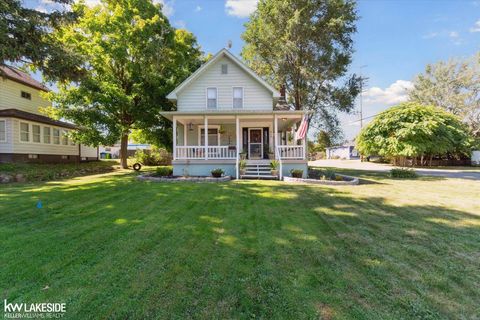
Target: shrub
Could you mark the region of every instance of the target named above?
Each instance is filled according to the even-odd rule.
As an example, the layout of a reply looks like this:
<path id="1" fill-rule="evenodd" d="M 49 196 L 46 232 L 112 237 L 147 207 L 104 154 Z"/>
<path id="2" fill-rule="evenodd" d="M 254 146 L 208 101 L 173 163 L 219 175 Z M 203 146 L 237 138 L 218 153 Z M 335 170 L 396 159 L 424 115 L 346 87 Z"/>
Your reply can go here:
<path id="1" fill-rule="evenodd" d="M 158 176 L 163 177 L 168 176 L 172 176 L 173 174 L 173 167 L 171 166 L 160 166 L 156 168 L 156 170 L 155 175 Z"/>
<path id="2" fill-rule="evenodd" d="M 223 169 L 219 168 L 216 168 L 211 171 L 212 176 L 217 178 L 221 177 L 224 173 Z"/>
<path id="3" fill-rule="evenodd" d="M 152 150 L 136 150 L 134 157 L 134 161 L 142 164 L 148 166 L 164 166 L 171 165 L 171 161 L 172 159 L 171 155 L 167 150 L 162 148 L 152 147 Z"/>
<path id="4" fill-rule="evenodd" d="M 302 178 L 303 176 L 303 170 L 299 169 L 291 169 L 290 172 L 292 177 L 297 178 Z"/>
<path id="5" fill-rule="evenodd" d="M 270 162 L 270 166 L 271 170 L 277 170 L 279 166 L 279 161 L 277 160 L 273 160 Z"/>
<path id="6" fill-rule="evenodd" d="M 419 175 L 412 169 L 406 168 L 395 168 L 390 170 L 390 176 L 393 178 L 415 178 Z"/>

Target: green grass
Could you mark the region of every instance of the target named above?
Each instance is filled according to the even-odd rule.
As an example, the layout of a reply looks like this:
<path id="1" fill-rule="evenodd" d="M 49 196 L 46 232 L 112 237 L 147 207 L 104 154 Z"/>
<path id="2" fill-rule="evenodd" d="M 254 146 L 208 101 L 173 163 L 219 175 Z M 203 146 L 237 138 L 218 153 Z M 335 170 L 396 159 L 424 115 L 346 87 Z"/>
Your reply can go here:
<path id="1" fill-rule="evenodd" d="M 0 293 L 11 302 L 67 302 L 66 319 L 142 319 L 151 318 L 186 319 L 262 318 L 267 319 L 405 319 L 476 318 L 480 313 L 480 231 L 480 185 L 475 181 L 444 179 L 392 180 L 376 173 L 362 173 L 365 185 L 339 187 L 290 185 L 274 181 L 243 181 L 218 184 L 138 182 L 132 174 L 124 171 L 104 175 L 84 177 L 56 182 L 0 186 Z M 40 198 L 45 207 L 39 210 L 34 206 Z"/>

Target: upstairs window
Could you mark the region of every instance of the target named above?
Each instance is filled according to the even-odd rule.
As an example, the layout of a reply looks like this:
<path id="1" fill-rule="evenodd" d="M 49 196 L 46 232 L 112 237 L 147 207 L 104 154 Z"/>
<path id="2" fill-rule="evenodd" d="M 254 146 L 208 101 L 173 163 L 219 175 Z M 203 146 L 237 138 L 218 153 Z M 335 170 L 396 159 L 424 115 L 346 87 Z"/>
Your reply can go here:
<path id="1" fill-rule="evenodd" d="M 54 128 L 53 131 L 53 143 L 58 145 L 59 143 L 60 145 L 60 130 L 56 128 Z"/>
<path id="2" fill-rule="evenodd" d="M 46 144 L 50 144 L 51 142 L 51 131 L 50 127 L 44 127 L 43 130 L 43 142 Z"/>
<path id="3" fill-rule="evenodd" d="M 6 121 L 4 120 L 0 120 L 0 142 L 6 142 Z"/>
<path id="4" fill-rule="evenodd" d="M 216 109 L 217 107 L 217 88 L 207 88 L 207 108 L 210 109 Z"/>
<path id="5" fill-rule="evenodd" d="M 24 142 L 28 142 L 29 140 L 29 124 L 27 123 L 21 122 L 20 125 L 20 141 Z"/>
<path id="6" fill-rule="evenodd" d="M 31 100 L 31 93 L 23 91 L 21 91 L 21 97 L 26 99 Z"/>
<path id="7" fill-rule="evenodd" d="M 33 142 L 38 143 L 40 143 L 41 139 L 41 133 L 40 126 L 38 125 L 32 125 L 32 134 Z"/>
<path id="8" fill-rule="evenodd" d="M 233 90 L 233 108 L 243 108 L 243 88 L 241 87 L 234 87 Z"/>
<path id="9" fill-rule="evenodd" d="M 222 64 L 221 67 L 221 74 L 228 74 L 228 64 Z"/>

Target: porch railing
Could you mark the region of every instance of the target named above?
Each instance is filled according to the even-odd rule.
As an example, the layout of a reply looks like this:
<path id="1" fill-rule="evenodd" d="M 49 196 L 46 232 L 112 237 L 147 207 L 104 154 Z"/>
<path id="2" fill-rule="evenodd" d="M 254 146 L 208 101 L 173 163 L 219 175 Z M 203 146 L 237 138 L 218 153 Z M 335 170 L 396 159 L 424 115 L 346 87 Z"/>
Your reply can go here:
<path id="1" fill-rule="evenodd" d="M 176 154 L 176 159 L 205 159 L 205 146 L 176 146 L 175 150 Z M 207 153 L 208 159 L 236 159 L 236 150 L 228 146 L 207 146 Z"/>
<path id="2" fill-rule="evenodd" d="M 279 145 L 278 148 L 279 153 L 277 157 L 279 156 L 282 159 L 304 159 L 304 146 L 302 145 L 294 145 L 296 146 L 288 145 Z"/>

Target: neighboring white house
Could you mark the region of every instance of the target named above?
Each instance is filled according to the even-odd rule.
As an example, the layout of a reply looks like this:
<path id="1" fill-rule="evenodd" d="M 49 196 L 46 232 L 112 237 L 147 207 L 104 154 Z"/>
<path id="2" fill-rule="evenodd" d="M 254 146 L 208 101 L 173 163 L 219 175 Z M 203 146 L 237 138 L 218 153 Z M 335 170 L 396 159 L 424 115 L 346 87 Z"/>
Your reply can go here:
<path id="1" fill-rule="evenodd" d="M 48 106 L 49 102 L 41 97 L 41 92 L 48 92 L 47 88 L 27 74 L 15 68 L 7 66 L 0 66 L 0 162 L 70 162 L 94 160 L 98 159 L 97 148 L 80 145 L 69 139 L 69 131 L 77 128 L 72 124 L 54 120 L 41 114 L 38 108 Z"/>
<path id="2" fill-rule="evenodd" d="M 120 151 L 121 147 L 120 143 L 117 143 L 111 146 L 100 146 L 99 149 L 99 154 L 100 158 L 104 159 L 109 158 L 114 159 L 118 159 L 120 156 Z M 127 146 L 127 155 L 129 156 L 133 156 L 137 150 L 149 150 L 151 149 L 151 145 L 147 144 L 140 144 L 129 141 L 128 145 Z"/>
<path id="3" fill-rule="evenodd" d="M 326 148 L 326 158 L 329 159 L 358 159 L 360 156 L 358 152 L 353 145 L 343 145 L 341 146 L 337 146 Z"/>
<path id="4" fill-rule="evenodd" d="M 298 141 L 294 141 L 294 133 L 305 112 L 296 110 L 289 110 L 281 94 L 266 82 L 226 49 L 222 49 L 166 97 L 177 104 L 177 111 L 165 112 L 160 113 L 173 122 L 173 159 L 174 175 L 209 175 L 212 169 L 221 168 L 229 175 L 239 178 L 239 160 L 244 157 L 247 161 L 247 170 L 242 177 L 270 177 L 269 163 L 275 159 L 279 160 L 282 175 L 289 175 L 290 169 L 300 169 L 307 173 L 306 147 L 306 138 Z"/>

